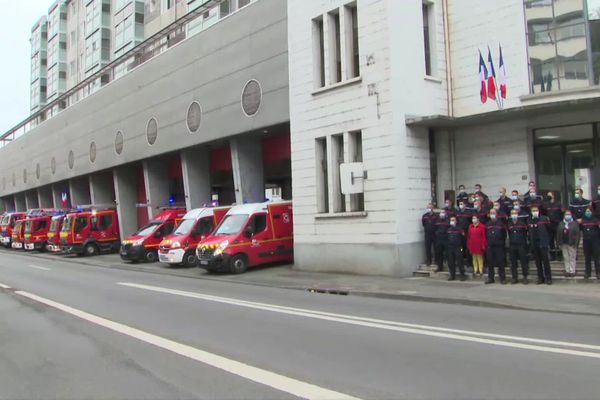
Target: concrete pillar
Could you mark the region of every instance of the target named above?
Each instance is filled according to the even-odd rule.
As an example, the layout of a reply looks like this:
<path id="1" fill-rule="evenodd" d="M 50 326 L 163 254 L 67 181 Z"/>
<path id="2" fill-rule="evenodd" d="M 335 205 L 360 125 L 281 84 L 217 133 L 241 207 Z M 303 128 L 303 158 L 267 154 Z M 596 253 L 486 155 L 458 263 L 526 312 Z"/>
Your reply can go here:
<path id="1" fill-rule="evenodd" d="M 165 206 L 169 204 L 170 184 L 168 173 L 168 168 L 163 161 L 159 159 L 144 160 L 143 162 L 144 181 L 148 204 L 149 204 L 148 211 L 149 218 L 152 219 L 159 211 L 157 207 Z"/>
<path id="2" fill-rule="evenodd" d="M 80 205 L 87 205 L 91 204 L 89 179 L 86 175 L 85 177 L 74 178 L 69 181 L 70 194 L 71 204 L 72 207 L 76 207 Z"/>
<path id="3" fill-rule="evenodd" d="M 4 212 L 8 211 L 6 207 L 6 198 L 2 198 L 1 200 L 0 198 L 0 213 L 4 213 Z"/>
<path id="4" fill-rule="evenodd" d="M 4 211 L 9 212 L 14 212 L 16 209 L 15 204 L 15 200 L 14 196 L 10 195 L 12 196 L 8 196 L 2 199 L 3 207 L 4 207 Z"/>
<path id="5" fill-rule="evenodd" d="M 41 208 L 39 206 L 39 201 L 37 191 L 33 190 L 25 192 L 25 199 L 27 211 L 28 210 Z"/>
<path id="6" fill-rule="evenodd" d="M 15 210 L 19 212 L 22 212 L 27 211 L 26 201 L 25 198 L 25 194 L 23 193 L 19 193 L 14 195 L 15 199 Z"/>
<path id="7" fill-rule="evenodd" d="M 210 204 L 212 199 L 212 193 L 210 172 L 209 153 L 207 149 L 202 148 L 185 150 L 181 152 L 182 171 L 186 206 L 187 210 L 203 207 L 206 204 Z"/>
<path id="8" fill-rule="evenodd" d="M 44 186 L 46 187 L 41 187 L 37 189 L 38 201 L 40 208 L 54 208 L 54 203 L 52 189 L 50 186 Z"/>
<path id="9" fill-rule="evenodd" d="M 137 176 L 135 168 L 126 166 L 117 168 L 113 172 L 113 179 L 115 192 L 116 204 L 118 214 L 120 234 L 121 238 L 125 238 L 133 233 L 137 230 L 137 212 L 136 203 L 137 193 L 136 189 L 137 185 Z"/>
<path id="10" fill-rule="evenodd" d="M 90 190 L 91 204 L 97 205 L 104 204 L 102 205 L 114 204 L 115 199 L 114 192 L 114 179 L 112 171 L 107 173 L 94 174 L 89 177 Z"/>
<path id="11" fill-rule="evenodd" d="M 234 183 L 236 199 L 237 204 L 260 202 L 265 201 L 265 184 L 263 163 L 262 156 L 262 146 L 261 142 L 258 138 L 248 137 L 239 137 L 231 140 L 230 144 L 232 159 L 232 163 Z"/>

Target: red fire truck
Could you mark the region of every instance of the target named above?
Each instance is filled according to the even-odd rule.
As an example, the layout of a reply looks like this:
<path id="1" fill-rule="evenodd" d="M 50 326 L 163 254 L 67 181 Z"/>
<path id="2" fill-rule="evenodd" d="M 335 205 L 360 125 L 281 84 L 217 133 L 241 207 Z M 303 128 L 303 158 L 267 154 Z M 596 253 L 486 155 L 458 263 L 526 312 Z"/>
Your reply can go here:
<path id="1" fill-rule="evenodd" d="M 60 239 L 60 234 L 62 225 L 65 215 L 58 215 L 52 217 L 49 230 L 47 236 L 47 250 L 51 252 L 61 252 Z"/>
<path id="2" fill-rule="evenodd" d="M 174 265 L 182 264 L 188 267 L 195 266 L 196 262 L 196 247 L 198 243 L 209 235 L 225 215 L 230 207 L 219 207 L 217 208 L 201 208 L 192 210 L 188 212 L 173 233 L 165 237 L 160 244 L 159 251 L 159 262 Z"/>
<path id="3" fill-rule="evenodd" d="M 26 219 L 23 219 L 16 221 L 12 230 L 11 235 L 11 247 L 14 249 L 23 249 L 23 241 L 24 223 Z"/>
<path id="4" fill-rule="evenodd" d="M 293 215 L 291 202 L 265 202 L 267 203 L 246 204 L 233 207 L 227 214 L 213 233 L 199 244 L 197 248 L 198 265 L 209 271 L 224 271 L 238 274 L 245 272 L 247 268 L 263 264 L 281 262 L 293 262 Z"/>
<path id="5" fill-rule="evenodd" d="M 47 250 L 48 241 L 48 237 L 53 217 L 55 216 L 64 215 L 64 211 L 54 210 L 43 210 L 31 210 L 29 213 L 24 225 L 24 249 L 30 251 L 32 250 L 43 251 Z"/>
<path id="6" fill-rule="evenodd" d="M 180 222 L 185 214 L 187 210 L 180 208 L 174 209 L 165 209 L 146 225 L 133 235 L 122 241 L 120 251 L 120 255 L 123 260 L 135 262 L 141 261 L 152 262 L 156 262 L 158 258 L 158 249 L 160 244 L 164 237 L 170 234 Z"/>
<path id="7" fill-rule="evenodd" d="M 91 207 L 67 214 L 63 221 L 60 234 L 60 243 L 62 251 L 67 254 L 73 254 L 91 256 L 96 255 L 102 252 L 113 252 L 119 250 L 120 240 L 117 213 L 115 209 L 109 208 L 99 208 Z"/>
<path id="8" fill-rule="evenodd" d="M 11 212 L 3 215 L 0 221 L 0 243 L 6 247 L 11 249 L 11 238 L 13 229 L 16 222 L 25 218 L 26 218 L 26 213 L 22 212 Z"/>

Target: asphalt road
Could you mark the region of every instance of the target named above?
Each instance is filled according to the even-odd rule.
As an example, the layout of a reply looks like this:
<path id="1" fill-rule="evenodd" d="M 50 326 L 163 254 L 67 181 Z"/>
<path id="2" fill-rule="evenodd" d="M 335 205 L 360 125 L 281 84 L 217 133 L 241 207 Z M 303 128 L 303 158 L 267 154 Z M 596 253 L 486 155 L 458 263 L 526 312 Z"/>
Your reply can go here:
<path id="1" fill-rule="evenodd" d="M 597 372 L 600 367 L 600 318 L 583 316 L 331 295 L 105 268 L 32 258 L 16 253 L 1 252 L 0 263 L 0 399 L 69 398 L 110 399 L 176 399 L 206 398 L 229 399 L 331 398 L 428 399 L 598 399 Z"/>

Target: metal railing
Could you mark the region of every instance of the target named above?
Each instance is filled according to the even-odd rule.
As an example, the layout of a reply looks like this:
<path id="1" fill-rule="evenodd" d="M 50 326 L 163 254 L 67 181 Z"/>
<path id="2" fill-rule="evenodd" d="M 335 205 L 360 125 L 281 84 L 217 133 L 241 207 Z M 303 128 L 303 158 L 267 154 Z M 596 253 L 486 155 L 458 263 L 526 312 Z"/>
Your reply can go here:
<path id="1" fill-rule="evenodd" d="M 106 84 L 115 80 L 128 73 L 147 61 L 162 53 L 174 45 L 187 38 L 187 28 L 190 23 L 217 7 L 226 0 L 207 0 L 204 4 L 182 16 L 169 25 L 148 38 L 121 56 L 115 59 L 98 71 L 83 80 L 55 99 L 45 105 L 39 110 L 28 117 L 0 136 L 0 147 L 6 146 L 52 116 L 99 90 Z M 235 10 L 231 10 L 224 16 L 219 15 L 219 20 L 237 12 L 242 8 L 236 8 Z"/>

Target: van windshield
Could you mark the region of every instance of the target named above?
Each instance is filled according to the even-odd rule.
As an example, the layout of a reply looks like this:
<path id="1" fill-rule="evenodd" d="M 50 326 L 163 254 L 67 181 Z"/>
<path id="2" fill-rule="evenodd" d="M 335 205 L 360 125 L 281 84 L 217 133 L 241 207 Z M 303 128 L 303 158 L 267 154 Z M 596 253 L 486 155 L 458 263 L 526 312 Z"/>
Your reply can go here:
<path id="1" fill-rule="evenodd" d="M 214 234 L 214 236 L 222 236 L 235 235 L 239 233 L 247 222 L 249 215 L 245 214 L 235 214 L 226 216 L 222 223 Z"/>
<path id="2" fill-rule="evenodd" d="M 59 220 L 57 219 L 52 219 L 51 224 L 49 230 L 49 232 L 57 232 L 59 225 Z"/>
<path id="3" fill-rule="evenodd" d="M 146 237 L 152 234 L 161 223 L 162 222 L 151 222 L 139 230 L 135 235 L 135 236 L 139 236 Z"/>
<path id="4" fill-rule="evenodd" d="M 6 215 L 7 216 L 2 216 L 0 219 L 0 226 L 7 226 L 9 222 L 10 218 L 10 216 Z"/>
<path id="5" fill-rule="evenodd" d="M 67 232 L 71 231 L 73 225 L 73 221 L 74 217 L 65 217 L 65 218 L 63 221 L 61 231 L 63 232 Z"/>
<path id="6" fill-rule="evenodd" d="M 172 233 L 175 235 L 186 235 L 190 233 L 194 226 L 196 222 L 196 219 L 185 219 L 178 225 L 177 229 Z"/>

